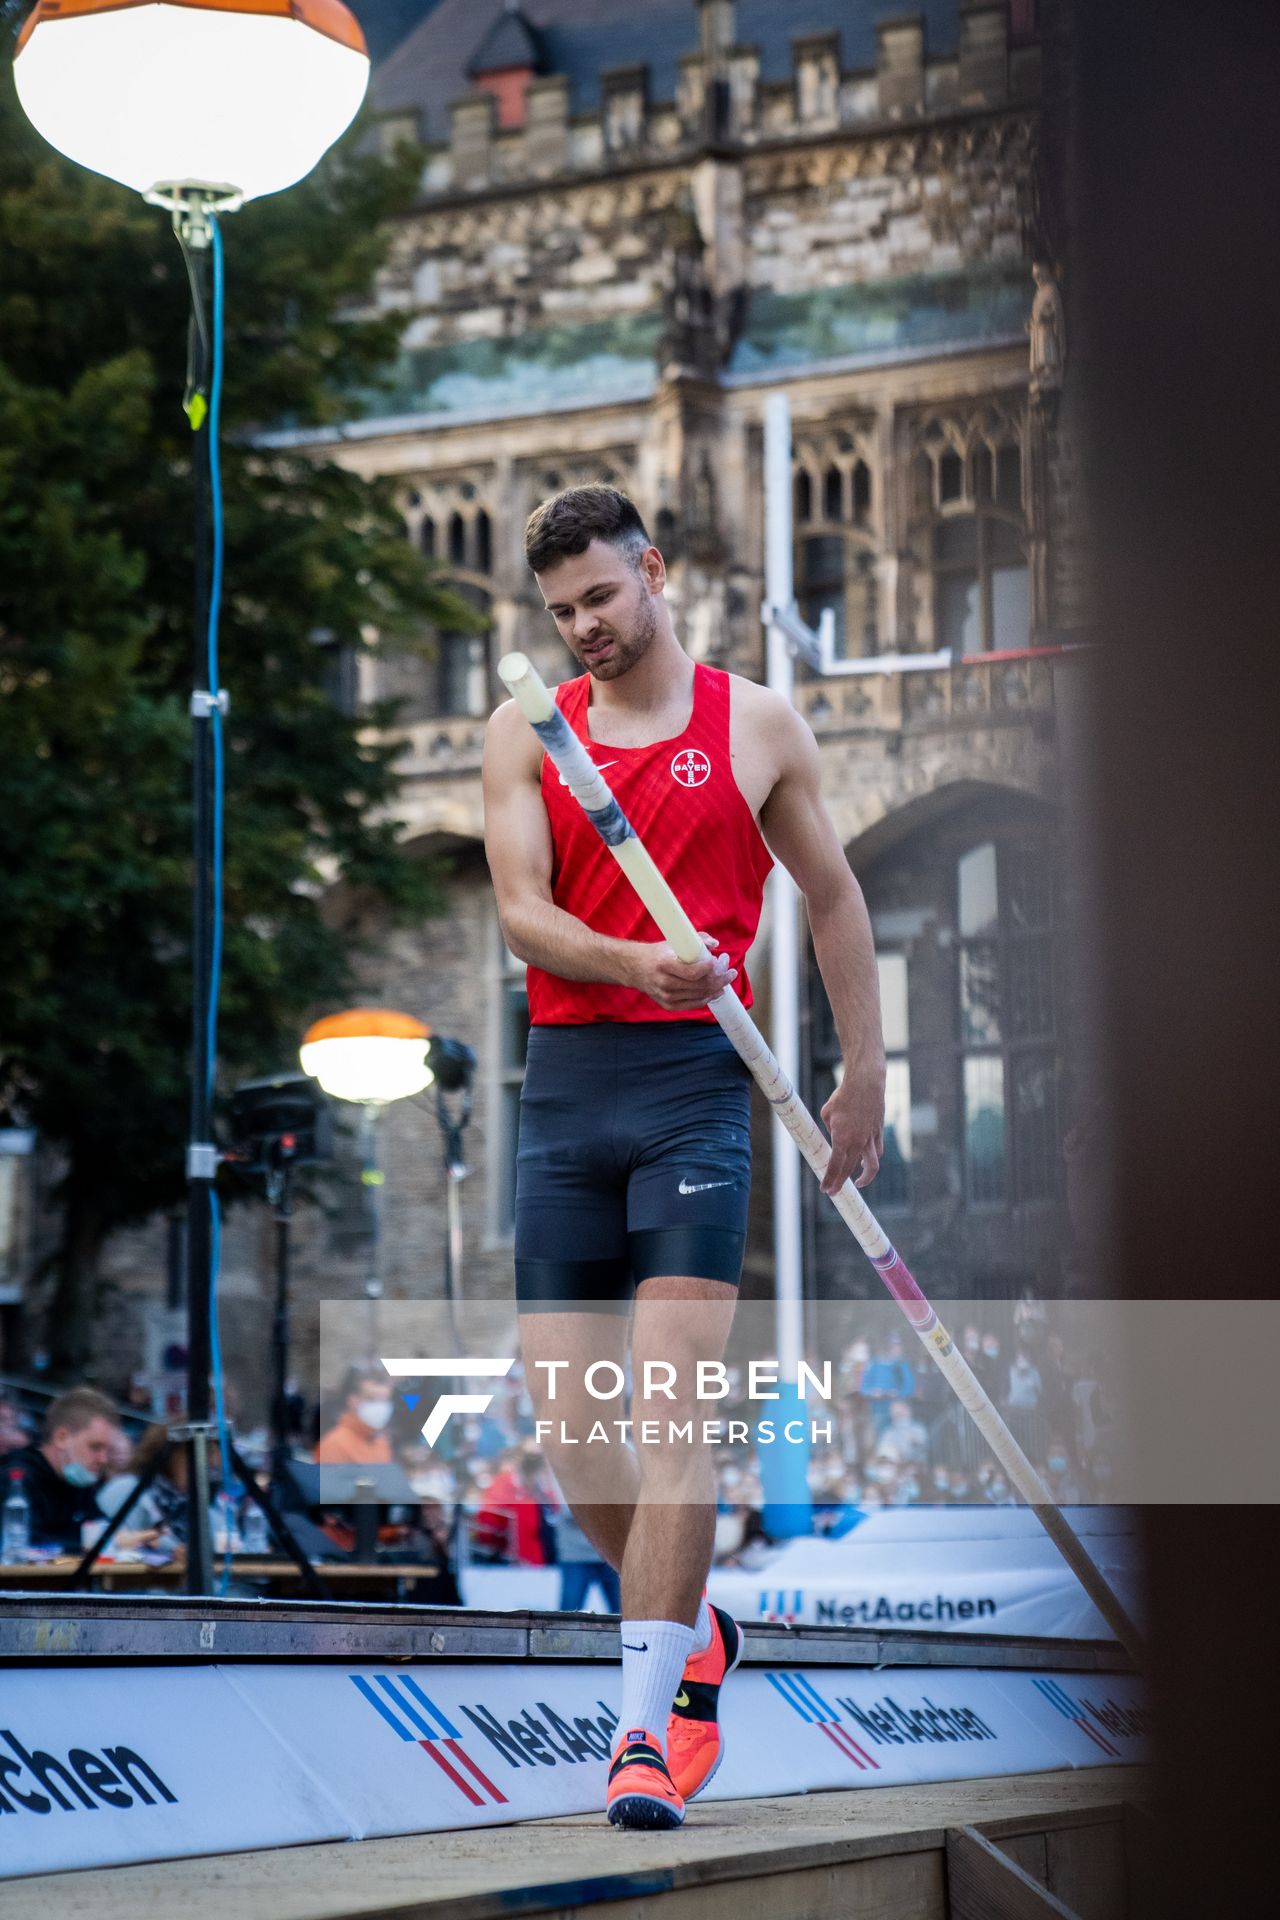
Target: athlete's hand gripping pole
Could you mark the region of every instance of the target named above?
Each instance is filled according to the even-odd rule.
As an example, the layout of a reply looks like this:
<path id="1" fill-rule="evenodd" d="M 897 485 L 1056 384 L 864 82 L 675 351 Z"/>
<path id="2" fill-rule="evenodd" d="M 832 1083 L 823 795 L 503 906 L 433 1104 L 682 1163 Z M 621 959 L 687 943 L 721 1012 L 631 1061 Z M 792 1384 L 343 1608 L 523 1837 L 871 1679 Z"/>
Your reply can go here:
<path id="1" fill-rule="evenodd" d="M 1028 1503 L 1120 1643 L 1142 1664 L 1142 1641 L 1136 1627 L 1062 1513 L 851 1179 L 830 1199 L 1023 1498 Z M 701 938 L 531 662 L 519 652 L 504 656 L 497 671 L 571 790 L 680 960 L 690 963 L 710 957 Z M 713 1014 L 819 1179 L 830 1161 L 830 1144 L 794 1089 L 733 988 L 727 985 L 709 1004 Z"/>

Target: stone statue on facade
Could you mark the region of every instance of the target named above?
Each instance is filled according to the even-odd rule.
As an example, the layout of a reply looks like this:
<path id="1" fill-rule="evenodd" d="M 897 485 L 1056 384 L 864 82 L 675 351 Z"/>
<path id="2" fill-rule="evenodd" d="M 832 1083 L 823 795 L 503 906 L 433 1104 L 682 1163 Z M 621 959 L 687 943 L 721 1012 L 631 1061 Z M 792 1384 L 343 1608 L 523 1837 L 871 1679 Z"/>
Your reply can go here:
<path id="1" fill-rule="evenodd" d="M 684 372 L 711 377 L 718 369 L 721 357 L 715 298 L 707 276 L 704 249 L 697 235 L 682 234 L 671 252 L 671 276 L 665 306 L 664 329 L 658 355 L 665 377 Z"/>
<path id="2" fill-rule="evenodd" d="M 1062 387 L 1066 358 L 1065 321 L 1061 294 L 1048 266 L 1043 261 L 1036 261 L 1031 269 L 1036 288 L 1027 328 L 1030 338 L 1030 384 L 1034 395 L 1056 394 Z"/>

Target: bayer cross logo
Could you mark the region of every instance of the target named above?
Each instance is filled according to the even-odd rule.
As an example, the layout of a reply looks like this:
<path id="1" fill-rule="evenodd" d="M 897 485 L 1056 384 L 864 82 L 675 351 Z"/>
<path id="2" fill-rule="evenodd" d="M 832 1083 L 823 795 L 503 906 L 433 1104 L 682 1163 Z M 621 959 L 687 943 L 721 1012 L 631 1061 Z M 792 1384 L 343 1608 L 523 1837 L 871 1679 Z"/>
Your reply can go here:
<path id="1" fill-rule="evenodd" d="M 395 1378 L 427 1378 L 479 1376 L 493 1378 L 504 1378 L 514 1364 L 514 1358 L 471 1358 L 463 1360 L 428 1357 L 382 1357 L 382 1366 Z M 434 1446 L 451 1413 L 484 1413 L 495 1396 L 491 1392 L 480 1394 L 441 1394 L 420 1430 L 427 1446 Z M 416 1394 L 408 1404 L 416 1405 Z"/>
<path id="2" fill-rule="evenodd" d="M 711 771 L 711 764 L 707 755 L 697 749 L 685 749 L 676 755 L 671 762 L 671 773 L 678 782 L 687 787 L 699 786 L 707 780 Z"/>

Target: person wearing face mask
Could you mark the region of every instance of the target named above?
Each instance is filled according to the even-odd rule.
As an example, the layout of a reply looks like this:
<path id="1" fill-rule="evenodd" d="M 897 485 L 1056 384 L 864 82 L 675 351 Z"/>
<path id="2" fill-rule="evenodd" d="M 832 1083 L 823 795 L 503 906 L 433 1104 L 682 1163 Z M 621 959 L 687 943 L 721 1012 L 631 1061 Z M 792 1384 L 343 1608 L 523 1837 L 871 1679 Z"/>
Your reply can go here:
<path id="1" fill-rule="evenodd" d="M 1059 1436 L 1054 1435 L 1050 1438 L 1042 1475 L 1056 1503 L 1074 1505 L 1080 1502 L 1082 1494 L 1066 1445 Z"/>
<path id="2" fill-rule="evenodd" d="M 23 1491 L 30 1505 L 31 1545 L 80 1553 L 82 1523 L 103 1518 L 94 1494 L 109 1469 L 113 1444 L 120 1430 L 116 1408 L 106 1396 L 89 1387 L 76 1387 L 59 1396 L 48 1409 L 43 1440 L 5 1456 L 5 1473 L 21 1472 Z"/>
<path id="3" fill-rule="evenodd" d="M 342 1410 L 333 1426 L 320 1437 L 315 1456 L 318 1465 L 372 1465 L 393 1463 L 394 1457 L 387 1429 L 393 1413 L 393 1389 L 391 1380 L 381 1369 L 353 1366 L 344 1380 Z"/>

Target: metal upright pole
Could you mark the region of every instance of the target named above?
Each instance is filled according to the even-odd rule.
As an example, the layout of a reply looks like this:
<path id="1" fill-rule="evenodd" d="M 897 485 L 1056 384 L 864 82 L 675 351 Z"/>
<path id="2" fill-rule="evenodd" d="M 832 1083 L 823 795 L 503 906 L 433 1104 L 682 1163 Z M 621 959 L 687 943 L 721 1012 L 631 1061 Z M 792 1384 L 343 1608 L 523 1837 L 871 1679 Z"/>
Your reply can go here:
<path id="1" fill-rule="evenodd" d="M 210 1430 L 212 1191 L 219 1158 L 213 1142 L 207 1056 L 213 932 L 213 854 L 212 735 L 214 700 L 208 686 L 209 543 L 210 537 L 209 415 L 204 400 L 210 373 L 205 278 L 209 233 L 202 198 L 196 194 L 174 217 L 188 254 L 192 283 L 193 394 L 200 405 L 191 411 L 194 545 L 193 691 L 191 696 L 193 812 L 192 971 L 192 1030 L 190 1132 L 186 1159 L 188 1242 L 188 1366 L 186 1439 L 188 1444 L 187 1591 L 194 1595 L 210 1593 L 213 1583 L 209 1504 L 208 1442 Z"/>
<path id="2" fill-rule="evenodd" d="M 780 1379 L 785 1383 L 795 1383 L 803 1346 L 802 1309 L 802 1231 L 800 1156 L 790 1135 L 775 1113 L 772 1123 L 776 1321 Z M 785 394 L 771 394 L 766 403 L 764 435 L 765 493 L 765 594 L 770 607 L 788 608 L 793 600 L 791 444 L 788 401 Z M 771 1049 L 791 1084 L 800 1083 L 797 909 L 797 888 L 784 867 L 776 864 L 768 880 L 771 922 Z M 767 683 L 791 702 L 793 686 L 792 658 L 782 628 L 771 622 L 767 630 Z"/>
<path id="3" fill-rule="evenodd" d="M 276 1244 L 276 1293 L 272 1334 L 273 1388 L 272 1393 L 270 1486 L 277 1492 L 283 1488 L 289 1457 L 287 1378 L 289 1337 L 290 1231 L 292 1213 L 290 1165 L 287 1161 L 273 1172 L 271 1193 Z"/>

